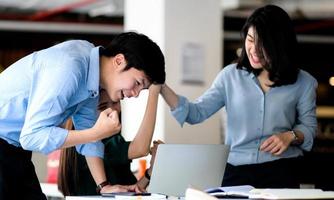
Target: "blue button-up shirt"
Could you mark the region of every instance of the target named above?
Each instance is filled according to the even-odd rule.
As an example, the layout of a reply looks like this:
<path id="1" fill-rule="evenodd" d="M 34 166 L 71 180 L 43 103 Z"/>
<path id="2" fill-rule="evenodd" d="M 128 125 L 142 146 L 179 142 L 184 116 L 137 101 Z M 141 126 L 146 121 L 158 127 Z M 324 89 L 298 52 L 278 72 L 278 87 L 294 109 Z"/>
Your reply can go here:
<path id="1" fill-rule="evenodd" d="M 0 137 L 16 147 L 22 147 L 27 150 L 38 151 L 46 154 L 61 147 L 68 135 L 68 131 L 60 127 L 71 115 L 75 126 L 78 130 L 86 129 L 92 127 L 96 121 L 97 117 L 97 109 L 99 86 L 99 48 L 86 41 L 74 40 L 61 43 L 52 47 L 31 54 L 21 59 L 10 66 L 0 74 Z M 78 152 L 85 155 L 103 157 L 104 147 L 101 142 L 96 142 L 77 146 Z"/>
<path id="2" fill-rule="evenodd" d="M 316 112 L 316 94 L 317 82 L 311 75 L 300 69 L 297 80 L 294 84 L 271 88 L 267 93 L 263 92 L 255 75 L 244 70 L 237 70 L 235 63 L 224 68 L 218 75 L 209 89 L 193 103 L 189 102 L 185 97 L 179 95 L 179 105 L 171 112 L 177 120 L 182 126 L 186 122 L 191 124 L 200 123 L 215 113 L 221 108 L 225 106 L 227 115 L 227 122 L 225 143 L 231 146 L 228 162 L 234 165 L 252 164 L 272 161 L 281 158 L 288 158 L 302 155 L 302 150 L 310 150 L 313 144 L 313 140 L 315 136 L 317 127 Z M 276 156 L 259 150 L 260 145 L 269 137 L 274 134 L 287 131 L 292 129 L 301 131 L 305 137 L 303 144 L 299 146 L 290 146 L 281 156 Z"/>

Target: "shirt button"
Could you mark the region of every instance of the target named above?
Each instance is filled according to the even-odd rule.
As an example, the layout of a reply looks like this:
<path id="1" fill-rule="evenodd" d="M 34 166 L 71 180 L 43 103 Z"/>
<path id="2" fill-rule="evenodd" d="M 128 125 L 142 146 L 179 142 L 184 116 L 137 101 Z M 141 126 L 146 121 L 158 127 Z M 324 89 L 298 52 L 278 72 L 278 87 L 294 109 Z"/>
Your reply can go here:
<path id="1" fill-rule="evenodd" d="M 91 96 L 92 97 L 96 97 L 98 93 L 96 92 L 98 91 L 92 91 Z"/>

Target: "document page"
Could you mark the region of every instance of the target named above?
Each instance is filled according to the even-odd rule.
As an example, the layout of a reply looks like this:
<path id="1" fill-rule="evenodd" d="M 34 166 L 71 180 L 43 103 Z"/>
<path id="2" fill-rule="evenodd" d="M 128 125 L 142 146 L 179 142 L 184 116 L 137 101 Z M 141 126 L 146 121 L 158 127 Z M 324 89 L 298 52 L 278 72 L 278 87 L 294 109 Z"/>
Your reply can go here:
<path id="1" fill-rule="evenodd" d="M 211 188 L 210 188 L 204 191 L 206 192 L 213 196 L 224 196 L 245 197 L 249 197 L 250 193 L 251 190 L 255 189 L 253 186 L 249 185 L 242 185 L 238 186 L 221 187 Z"/>
<path id="2" fill-rule="evenodd" d="M 254 199 L 333 199 L 334 197 L 334 192 L 332 191 L 324 191 L 320 189 L 255 189 L 251 191 L 250 192 L 249 198 Z"/>

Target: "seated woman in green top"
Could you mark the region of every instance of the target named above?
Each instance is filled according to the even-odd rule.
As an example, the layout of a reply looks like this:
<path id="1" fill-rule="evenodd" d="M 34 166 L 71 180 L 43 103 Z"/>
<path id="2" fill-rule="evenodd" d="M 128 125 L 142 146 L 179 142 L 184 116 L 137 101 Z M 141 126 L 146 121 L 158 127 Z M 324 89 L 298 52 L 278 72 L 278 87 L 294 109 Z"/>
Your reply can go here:
<path id="1" fill-rule="evenodd" d="M 139 129 L 133 141 L 129 142 L 124 139 L 121 134 L 118 134 L 103 140 L 105 147 L 104 164 L 107 180 L 114 189 L 107 192 L 117 192 L 128 191 L 130 187 L 133 191 L 144 191 L 150 181 L 145 177 L 144 177 L 137 181 L 137 180 L 130 169 L 131 160 L 133 159 L 146 156 L 150 151 L 152 155 L 150 168 L 146 170 L 150 177 L 156 150 L 158 144 L 163 143 L 160 141 L 154 141 L 154 146 L 150 149 L 153 134 L 155 125 L 158 97 L 160 92 L 161 86 L 152 84 L 149 89 L 149 96 L 147 101 L 147 105 L 143 120 Z M 96 189 L 96 185 L 86 162 L 85 157 L 77 153 L 74 147 L 72 148 L 63 149 L 61 153 L 58 176 L 58 188 L 65 196 L 72 195 L 95 195 L 100 193 Z M 120 112 L 120 102 L 111 102 L 107 94 L 101 90 L 98 110 L 103 110 L 109 107 Z"/>

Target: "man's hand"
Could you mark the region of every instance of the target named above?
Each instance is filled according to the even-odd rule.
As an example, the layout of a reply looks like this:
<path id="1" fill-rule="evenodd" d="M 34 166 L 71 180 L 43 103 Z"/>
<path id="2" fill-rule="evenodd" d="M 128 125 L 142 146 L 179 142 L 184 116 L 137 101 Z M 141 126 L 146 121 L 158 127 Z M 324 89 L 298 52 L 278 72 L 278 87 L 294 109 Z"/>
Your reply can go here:
<path id="1" fill-rule="evenodd" d="M 101 190 L 100 193 L 108 193 L 123 192 L 129 192 L 129 189 L 128 191 L 127 186 L 119 185 L 108 185 L 104 186 Z"/>
<path id="2" fill-rule="evenodd" d="M 110 109 L 112 108 L 107 108 L 107 109 L 101 112 L 98 119 L 93 128 L 95 133 L 97 134 L 96 136 L 96 140 L 100 140 L 104 138 L 109 137 L 116 134 L 120 132 L 121 128 L 121 125 L 119 120 L 119 116 L 117 112 L 117 111 Z"/>
<path id="3" fill-rule="evenodd" d="M 100 192 L 101 193 L 107 193 L 124 192 L 132 192 L 141 193 L 146 191 L 141 189 L 136 185 L 138 184 L 134 184 L 132 185 L 107 185 L 102 188 Z"/>

